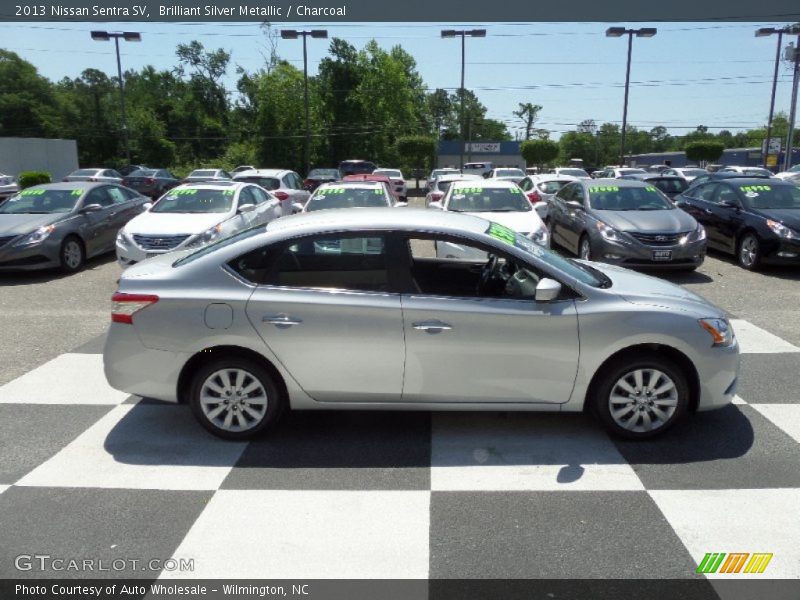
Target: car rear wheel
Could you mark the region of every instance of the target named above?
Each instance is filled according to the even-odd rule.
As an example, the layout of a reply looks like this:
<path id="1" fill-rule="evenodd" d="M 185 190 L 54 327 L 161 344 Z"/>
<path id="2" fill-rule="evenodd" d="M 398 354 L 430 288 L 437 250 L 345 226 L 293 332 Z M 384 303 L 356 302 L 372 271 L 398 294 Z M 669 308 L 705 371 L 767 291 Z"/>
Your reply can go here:
<path id="1" fill-rule="evenodd" d="M 646 354 L 633 358 L 629 355 L 611 364 L 594 389 L 593 405 L 596 413 L 607 429 L 617 436 L 629 439 L 645 439 L 661 434 L 674 424 L 687 409 L 689 402 L 689 386 L 686 376 L 676 364 L 655 354 Z"/>
<path id="2" fill-rule="evenodd" d="M 60 264 L 61 270 L 67 273 L 73 273 L 81 270 L 85 262 L 85 253 L 83 245 L 77 237 L 73 236 L 68 236 L 62 243 L 60 251 Z"/>
<path id="3" fill-rule="evenodd" d="M 749 270 L 755 270 L 759 267 L 761 259 L 761 251 L 759 239 L 753 233 L 747 233 L 740 241 L 737 254 L 738 263 L 742 267 Z"/>
<path id="4" fill-rule="evenodd" d="M 193 376 L 190 397 L 190 402 L 193 413 L 203 427 L 215 435 L 226 439 L 239 440 L 251 438 L 275 422 L 281 414 L 284 401 L 272 376 L 266 368 L 255 361 L 242 357 L 219 358 L 203 366 Z"/>

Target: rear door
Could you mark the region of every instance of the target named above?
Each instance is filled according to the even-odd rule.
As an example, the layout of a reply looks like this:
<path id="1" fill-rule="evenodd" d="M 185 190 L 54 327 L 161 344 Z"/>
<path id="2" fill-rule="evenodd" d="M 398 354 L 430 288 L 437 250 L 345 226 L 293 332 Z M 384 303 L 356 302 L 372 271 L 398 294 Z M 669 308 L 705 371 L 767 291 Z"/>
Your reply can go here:
<path id="1" fill-rule="evenodd" d="M 391 291 L 387 237 L 382 233 L 370 232 L 361 234 L 342 234 L 310 236 L 254 252 L 237 262 L 235 267 L 244 277 L 260 282 L 247 305 L 248 318 L 262 339 L 292 376 L 312 398 L 322 402 L 398 401 L 401 397 L 405 350 L 400 295 Z"/>
<path id="2" fill-rule="evenodd" d="M 683 200 L 681 208 L 695 218 L 706 230 L 708 246 L 718 247 L 719 234 L 717 230 L 718 226 L 717 217 L 714 212 L 714 206 L 713 199 L 716 194 L 720 184 L 715 182 L 709 182 L 690 189 L 683 196 Z"/>
<path id="3" fill-rule="evenodd" d="M 717 184 L 716 192 L 708 203 L 713 227 L 707 232 L 708 242 L 721 249 L 731 252 L 735 251 L 737 234 L 743 221 L 741 200 L 736 190 L 725 182 Z M 733 206 L 722 206 L 723 202 L 729 203 Z"/>
<path id="4" fill-rule="evenodd" d="M 117 230 L 114 225 L 115 213 L 115 208 L 113 199 L 108 192 L 109 186 L 101 186 L 92 189 L 84 196 L 83 207 L 91 205 L 98 205 L 102 208 L 98 211 L 84 212 L 83 217 L 87 223 L 85 230 L 85 241 L 87 245 L 87 255 L 91 256 L 114 247 Z"/>

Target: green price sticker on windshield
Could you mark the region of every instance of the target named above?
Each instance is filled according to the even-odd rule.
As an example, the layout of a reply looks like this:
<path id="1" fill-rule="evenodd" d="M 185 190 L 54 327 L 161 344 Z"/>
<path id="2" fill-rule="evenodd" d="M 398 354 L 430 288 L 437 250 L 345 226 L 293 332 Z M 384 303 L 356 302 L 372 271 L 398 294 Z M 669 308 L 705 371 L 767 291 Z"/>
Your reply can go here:
<path id="1" fill-rule="evenodd" d="M 656 187 L 652 186 L 647 186 L 645 189 L 646 191 L 651 192 L 656 192 L 658 191 Z"/>
<path id="2" fill-rule="evenodd" d="M 223 190 L 223 195 L 230 196 L 234 195 L 235 194 L 235 190 L 229 189 L 227 190 Z"/>
<path id="3" fill-rule="evenodd" d="M 374 194 L 377 195 L 383 195 L 383 190 L 379 189 L 381 188 L 378 188 L 374 189 Z"/>
<path id="4" fill-rule="evenodd" d="M 43 195 L 45 191 L 44 189 L 25 189 L 27 190 L 21 190 L 20 195 L 25 196 L 34 196 Z"/>
<path id="5" fill-rule="evenodd" d="M 507 244 L 511 245 L 515 244 L 516 235 L 514 231 L 502 225 L 496 223 L 492 223 L 487 232 L 491 236 Z"/>
<path id="6" fill-rule="evenodd" d="M 71 195 L 75 196 L 79 196 L 82 195 L 83 191 L 84 190 L 78 189 L 74 189 L 76 190 L 72 190 Z"/>
<path id="7" fill-rule="evenodd" d="M 483 187 L 456 187 L 453 191 L 464 194 L 471 193 L 476 193 L 478 194 L 483 192 Z"/>
<path id="8" fill-rule="evenodd" d="M 755 193 L 763 191 L 770 191 L 772 190 L 771 186 L 765 185 L 750 185 L 748 186 L 743 186 L 739 189 L 746 193 L 750 192 Z"/>
<path id="9" fill-rule="evenodd" d="M 344 188 L 338 187 L 327 188 L 320 189 L 316 192 L 320 195 L 341 194 L 345 192 Z"/>
<path id="10" fill-rule="evenodd" d="M 589 188 L 589 192 L 592 193 L 619 192 L 619 186 L 608 186 L 593 186 Z"/>
<path id="11" fill-rule="evenodd" d="M 197 189 L 175 189 L 170 192 L 170 196 L 177 195 L 196 195 L 197 193 Z"/>

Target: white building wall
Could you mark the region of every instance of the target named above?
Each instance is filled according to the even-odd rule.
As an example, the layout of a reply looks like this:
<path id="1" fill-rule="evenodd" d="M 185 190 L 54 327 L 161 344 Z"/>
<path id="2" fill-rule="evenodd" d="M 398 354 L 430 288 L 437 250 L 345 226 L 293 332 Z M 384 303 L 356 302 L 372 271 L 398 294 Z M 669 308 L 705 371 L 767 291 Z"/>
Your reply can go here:
<path id="1" fill-rule="evenodd" d="M 16 177 L 20 172 L 33 170 L 50 172 L 53 181 L 58 181 L 78 168 L 77 144 L 75 140 L 31 138 L 0 137 L 0 173 L 12 175 Z"/>

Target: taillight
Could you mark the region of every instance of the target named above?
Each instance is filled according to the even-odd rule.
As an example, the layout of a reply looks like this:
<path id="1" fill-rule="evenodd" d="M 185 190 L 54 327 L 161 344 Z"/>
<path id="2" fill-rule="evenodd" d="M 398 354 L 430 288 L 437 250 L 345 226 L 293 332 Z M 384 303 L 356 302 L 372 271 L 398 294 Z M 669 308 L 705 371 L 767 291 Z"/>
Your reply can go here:
<path id="1" fill-rule="evenodd" d="M 305 179 L 303 183 L 303 184 L 305 187 L 309 187 L 313 185 L 314 183 L 314 181 L 310 179 Z"/>
<path id="2" fill-rule="evenodd" d="M 153 178 L 149 178 L 145 180 L 145 183 L 149 185 L 154 183 L 154 179 Z"/>
<path id="3" fill-rule="evenodd" d="M 159 297 L 155 295 L 131 294 L 117 292 L 112 295 L 112 322 L 128 324 L 133 324 L 133 315 L 158 301 Z"/>
<path id="4" fill-rule="evenodd" d="M 440 192 L 436 192 L 432 193 L 431 197 L 433 201 L 437 201 L 441 200 L 444 194 Z"/>
<path id="5" fill-rule="evenodd" d="M 532 191 L 527 193 L 527 197 L 532 204 L 543 201 L 541 197 L 536 191 Z"/>
<path id="6" fill-rule="evenodd" d="M 274 194 L 279 200 L 284 201 L 288 199 L 289 198 L 289 194 L 285 192 L 281 191 L 275 191 Z"/>

